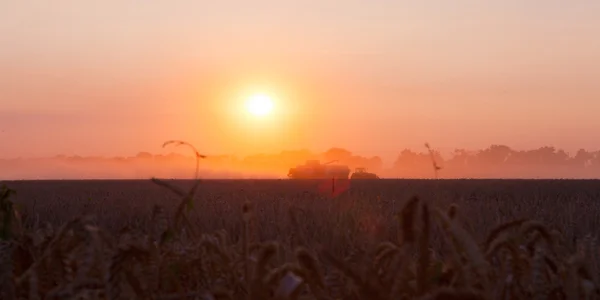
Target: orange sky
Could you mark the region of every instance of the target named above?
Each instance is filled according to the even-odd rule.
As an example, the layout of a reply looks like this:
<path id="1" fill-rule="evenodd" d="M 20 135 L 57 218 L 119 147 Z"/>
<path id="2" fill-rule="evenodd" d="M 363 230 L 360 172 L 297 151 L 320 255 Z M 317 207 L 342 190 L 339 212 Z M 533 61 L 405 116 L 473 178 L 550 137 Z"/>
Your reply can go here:
<path id="1" fill-rule="evenodd" d="M 142 151 L 160 152 L 162 142 L 169 139 L 186 139 L 208 153 L 240 153 L 305 148 L 321 151 L 336 145 L 362 155 L 380 155 L 390 162 L 404 147 L 419 148 L 426 141 L 443 150 L 455 147 L 483 148 L 495 142 L 526 149 L 550 144 L 570 151 L 583 147 L 592 150 L 600 149 L 600 140 L 594 138 L 600 128 L 600 40 L 600 2 L 595 0 L 565 1 L 424 1 L 419 4 L 397 1 L 305 1 L 294 3 L 282 1 L 110 1 L 3 1 L 0 5 L 0 116 L 1 157 L 66 155 L 130 155 Z M 253 90 L 277 95 L 276 109 L 271 119 L 258 121 L 235 114 L 243 105 L 238 97 Z"/>

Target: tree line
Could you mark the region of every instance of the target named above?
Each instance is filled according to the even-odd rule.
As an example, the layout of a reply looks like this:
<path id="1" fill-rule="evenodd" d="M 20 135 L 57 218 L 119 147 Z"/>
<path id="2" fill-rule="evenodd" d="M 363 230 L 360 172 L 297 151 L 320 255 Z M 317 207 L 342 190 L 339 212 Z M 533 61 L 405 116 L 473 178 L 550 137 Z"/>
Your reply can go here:
<path id="1" fill-rule="evenodd" d="M 318 160 L 322 163 L 331 162 L 346 165 L 353 170 L 360 167 L 377 174 L 381 177 L 400 178 L 431 178 L 435 175 L 441 178 L 600 178 L 600 151 L 590 151 L 583 149 L 571 154 L 561 149 L 549 146 L 528 150 L 517 150 L 505 145 L 492 145 L 484 149 L 476 150 L 457 149 L 446 155 L 442 155 L 438 150 L 423 147 L 421 151 L 409 149 L 401 150 L 394 161 L 386 166 L 380 156 L 368 157 L 357 155 L 346 149 L 335 147 L 323 152 L 312 152 L 308 150 L 293 150 L 270 154 L 258 154 L 241 157 L 230 155 L 208 155 L 201 163 L 202 172 L 207 176 L 228 176 L 232 178 L 251 177 L 285 178 L 288 170 L 309 160 Z M 110 177 L 113 174 L 126 177 L 171 176 L 177 177 L 190 175 L 189 169 L 195 166 L 193 157 L 181 153 L 155 154 L 141 152 L 134 156 L 126 157 L 88 157 L 59 155 L 51 158 L 39 159 L 0 159 L 0 177 L 7 178 L 18 176 L 32 177 L 44 172 L 49 178 L 55 173 L 71 177 L 82 175 Z"/>

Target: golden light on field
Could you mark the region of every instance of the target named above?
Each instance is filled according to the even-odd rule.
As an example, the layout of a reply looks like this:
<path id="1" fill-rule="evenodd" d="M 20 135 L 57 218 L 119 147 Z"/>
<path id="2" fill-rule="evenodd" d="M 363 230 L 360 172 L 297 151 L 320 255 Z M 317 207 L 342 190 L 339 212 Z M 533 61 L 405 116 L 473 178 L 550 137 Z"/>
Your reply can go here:
<path id="1" fill-rule="evenodd" d="M 255 116 L 264 116 L 270 114 L 272 111 L 274 106 L 273 99 L 269 96 L 265 94 L 252 94 L 246 101 L 246 108 L 249 113 Z"/>

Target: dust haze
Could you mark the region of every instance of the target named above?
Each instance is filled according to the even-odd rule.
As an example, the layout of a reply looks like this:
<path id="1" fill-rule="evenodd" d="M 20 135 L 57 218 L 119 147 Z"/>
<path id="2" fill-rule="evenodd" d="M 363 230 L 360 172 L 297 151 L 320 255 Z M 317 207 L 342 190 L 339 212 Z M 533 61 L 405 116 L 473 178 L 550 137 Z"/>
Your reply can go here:
<path id="1" fill-rule="evenodd" d="M 286 178 L 290 168 L 303 164 L 308 160 L 318 160 L 322 163 L 333 161 L 347 166 L 351 169 L 364 168 L 382 178 L 430 178 L 434 177 L 433 162 L 442 169 L 438 172 L 438 178 L 571 178 L 575 179 L 598 178 L 600 174 L 600 151 L 590 151 L 583 149 L 571 154 L 559 149 L 548 146 L 527 150 L 516 150 L 504 145 L 493 145 L 485 149 L 476 150 L 456 149 L 451 153 L 443 154 L 435 150 L 429 151 L 425 148 L 417 150 L 409 149 L 400 150 L 395 161 L 386 165 L 379 156 L 367 157 L 355 155 L 349 150 L 343 148 L 335 147 L 323 152 L 312 152 L 308 150 L 297 150 L 268 154 L 259 154 L 243 157 L 224 155 L 209 155 L 200 161 L 199 173 L 201 178 L 210 179 L 274 179 Z M 8 180 L 65 179 L 146 179 L 152 177 L 181 179 L 194 177 L 195 168 L 195 157 L 180 153 L 158 154 L 141 152 L 131 157 L 101 157 L 59 156 L 43 158 L 0 159 L 0 179 Z"/>

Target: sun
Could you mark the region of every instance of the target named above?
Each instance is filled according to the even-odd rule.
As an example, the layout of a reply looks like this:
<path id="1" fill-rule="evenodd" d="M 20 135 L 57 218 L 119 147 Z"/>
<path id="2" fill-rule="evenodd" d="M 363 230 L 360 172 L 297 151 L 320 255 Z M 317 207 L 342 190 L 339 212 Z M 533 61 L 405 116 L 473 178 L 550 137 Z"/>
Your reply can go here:
<path id="1" fill-rule="evenodd" d="M 265 116 L 271 113 L 273 109 L 274 103 L 273 105 L 273 100 L 270 96 L 263 94 L 256 94 L 249 97 L 246 102 L 246 107 L 249 113 L 256 116 Z"/>

